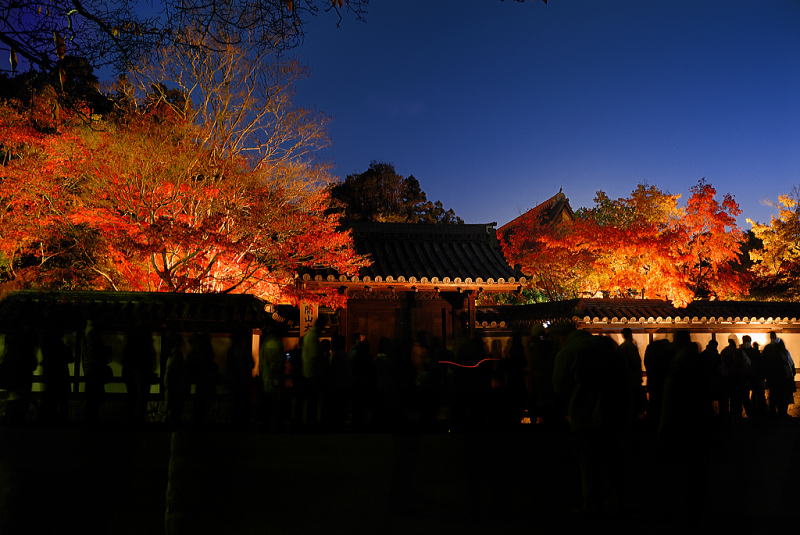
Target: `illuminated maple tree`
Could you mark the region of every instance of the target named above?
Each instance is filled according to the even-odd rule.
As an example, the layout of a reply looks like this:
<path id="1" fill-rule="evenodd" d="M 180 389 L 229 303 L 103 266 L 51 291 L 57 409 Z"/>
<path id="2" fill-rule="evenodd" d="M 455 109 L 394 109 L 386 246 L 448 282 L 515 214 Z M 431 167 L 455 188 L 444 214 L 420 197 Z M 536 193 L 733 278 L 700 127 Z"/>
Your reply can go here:
<path id="1" fill-rule="evenodd" d="M 58 135 L 43 133 L 42 100 L 46 99 L 46 93 L 31 100 L 32 104 L 22 111 L 7 105 L 0 106 L 0 131 L 2 135 L 0 178 L 0 254 L 4 259 L 4 277 L 8 286 L 25 286 L 36 282 L 51 285 L 56 277 L 64 281 L 63 287 L 96 285 L 95 275 L 84 272 L 69 276 L 65 273 L 57 273 L 62 267 L 71 268 L 82 247 L 91 246 L 90 231 L 83 226 L 71 226 L 66 223 L 66 217 L 77 205 L 78 199 L 74 192 L 78 190 L 82 177 L 82 170 L 90 159 L 78 137 L 73 132 L 65 132 Z M 76 239 L 81 233 L 85 239 Z"/>
<path id="2" fill-rule="evenodd" d="M 601 191 L 596 195 L 594 207 L 576 211 L 576 220 L 555 226 L 534 226 L 517 230 L 504 244 L 505 252 L 512 262 L 521 264 L 523 271 L 533 275 L 534 284 L 549 297 L 558 299 L 586 295 L 665 298 L 682 307 L 696 297 L 732 297 L 745 293 L 746 283 L 736 265 L 743 235 L 734 218 L 741 212 L 730 194 L 717 201 L 714 187 L 702 180 L 692 188 L 685 207 L 678 205 L 680 196 L 666 193 L 653 186 L 640 185 L 627 197 L 614 200 Z"/>
<path id="3" fill-rule="evenodd" d="M 749 255 L 753 263 L 751 269 L 755 277 L 756 290 L 759 294 L 764 293 L 766 297 L 775 297 L 797 299 L 800 295 L 800 231 L 800 192 L 796 188 L 792 193 L 780 196 L 778 200 L 778 215 L 772 217 L 769 224 L 758 223 L 748 219 L 748 223 L 752 224 L 752 232 L 759 245 L 750 250 Z"/>
<path id="4" fill-rule="evenodd" d="M 702 180 L 690 189 L 691 195 L 688 199 L 683 216 L 677 221 L 685 239 L 678 242 L 684 261 L 677 266 L 689 285 L 696 297 L 733 298 L 746 294 L 749 282 L 745 274 L 741 269 L 741 253 L 745 235 L 736 222 L 736 216 L 741 215 L 741 209 L 731 194 L 725 194 L 720 201 L 716 199 L 717 190 L 711 185 Z"/>
<path id="5" fill-rule="evenodd" d="M 5 259 L 7 284 L 19 286 L 82 287 L 193 292 L 250 292 L 272 301 L 294 301 L 300 297 L 293 280 L 299 267 L 329 268 L 352 274 L 364 261 L 353 252 L 350 235 L 337 230 L 338 218 L 327 214 L 329 178 L 325 167 L 313 162 L 311 155 L 324 141 L 324 126 L 313 114 L 292 108 L 288 90 L 294 71 L 291 66 L 276 66 L 275 75 L 284 75 L 284 85 L 260 86 L 261 74 L 241 62 L 242 55 L 232 47 L 221 54 L 199 58 L 180 57 L 180 62 L 197 62 L 195 70 L 184 71 L 186 78 L 173 78 L 173 87 L 193 87 L 189 93 L 156 85 L 146 94 L 120 86 L 117 111 L 88 121 L 73 110 L 61 110 L 45 130 L 36 119 L 36 105 L 9 101 L 0 109 L 1 149 L 0 186 L 0 251 Z M 336 305 L 342 298 L 322 295 L 316 298 Z M 64 282 L 66 273 L 84 273 Z M 210 87 L 222 78 L 223 89 Z"/>

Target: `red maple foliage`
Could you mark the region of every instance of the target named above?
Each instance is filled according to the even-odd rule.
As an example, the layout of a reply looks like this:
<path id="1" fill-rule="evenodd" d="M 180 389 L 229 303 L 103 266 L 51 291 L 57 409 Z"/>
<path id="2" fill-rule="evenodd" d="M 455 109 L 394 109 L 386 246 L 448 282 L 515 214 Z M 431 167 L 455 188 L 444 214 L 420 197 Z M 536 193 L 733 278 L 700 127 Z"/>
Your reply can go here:
<path id="1" fill-rule="evenodd" d="M 685 207 L 678 206 L 679 195 L 669 195 L 652 186 L 639 185 L 629 197 L 612 200 L 604 192 L 598 192 L 594 208 L 579 210 L 575 220 L 564 224 L 517 229 L 504 244 L 505 253 L 512 262 L 521 264 L 524 271 L 534 276 L 534 284 L 550 298 L 576 297 L 581 295 L 636 296 L 668 299 L 678 306 L 684 306 L 695 298 L 729 298 L 745 294 L 747 286 L 742 270 L 738 269 L 740 248 L 743 236 L 734 218 L 741 212 L 732 196 L 726 194 L 721 202 L 717 200 L 715 188 L 701 179 L 693 188 Z"/>
<path id="2" fill-rule="evenodd" d="M 62 110 L 50 129 L 37 128 L 36 110 L 5 102 L 0 109 L 0 203 L 0 263 L 5 269 L 5 284 L 15 286 L 104 288 L 183 292 L 251 292 L 275 303 L 310 298 L 329 304 L 342 304 L 338 295 L 300 295 L 293 278 L 301 267 L 325 267 L 351 274 L 365 261 L 354 253 L 349 233 L 338 231 L 338 218 L 326 214 L 328 195 L 320 180 L 325 170 L 303 160 L 287 159 L 274 165 L 256 167 L 241 155 L 229 154 L 222 158 L 202 143 L 198 126 L 167 109 L 167 114 L 147 107 L 127 110 L 123 120 L 97 118 L 89 124 Z"/>

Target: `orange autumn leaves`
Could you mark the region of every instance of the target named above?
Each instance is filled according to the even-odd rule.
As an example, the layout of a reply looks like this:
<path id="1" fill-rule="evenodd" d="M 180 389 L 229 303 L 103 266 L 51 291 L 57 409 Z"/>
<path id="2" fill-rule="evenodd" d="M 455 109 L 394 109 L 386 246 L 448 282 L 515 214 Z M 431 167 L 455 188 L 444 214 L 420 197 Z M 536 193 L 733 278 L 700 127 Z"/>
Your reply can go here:
<path id="1" fill-rule="evenodd" d="M 752 269 L 757 278 L 754 293 L 763 298 L 788 298 L 794 300 L 800 299 L 800 190 L 796 187 L 790 194 L 779 196 L 777 205 L 778 215 L 772 217 L 769 224 L 760 223 L 747 219 L 752 226 L 753 236 L 760 242 L 760 247 L 750 250 L 750 258 L 753 262 Z"/>
<path id="2" fill-rule="evenodd" d="M 701 180 L 692 189 L 684 206 L 679 203 L 680 195 L 667 194 L 653 186 L 640 185 L 627 197 L 612 200 L 603 192 L 598 192 L 594 207 L 577 211 L 575 220 L 562 225 L 519 228 L 503 243 L 507 257 L 534 278 L 533 284 L 551 300 L 582 296 L 642 297 L 666 299 L 681 307 L 696 298 L 734 298 L 747 292 L 747 282 L 739 263 L 743 232 L 738 228 L 735 218 L 741 211 L 730 194 L 718 201 L 715 187 Z"/>
<path id="3" fill-rule="evenodd" d="M 199 142 L 203 131 L 194 123 L 144 107 L 128 109 L 122 119 L 96 118 L 90 124 L 62 110 L 56 130 L 36 129 L 29 109 L 12 103 L 0 104 L 0 262 L 6 287 L 88 288 L 188 292 L 250 292 L 274 302 L 298 300 L 293 276 L 300 267 L 330 268 L 351 274 L 365 261 L 353 252 L 350 235 L 337 230 L 338 218 L 326 214 L 328 195 L 323 185 L 324 169 L 299 158 L 256 168 L 245 158 L 234 154 L 223 159 L 210 156 L 210 149 Z M 342 298 L 317 294 L 316 300 L 336 305 Z"/>

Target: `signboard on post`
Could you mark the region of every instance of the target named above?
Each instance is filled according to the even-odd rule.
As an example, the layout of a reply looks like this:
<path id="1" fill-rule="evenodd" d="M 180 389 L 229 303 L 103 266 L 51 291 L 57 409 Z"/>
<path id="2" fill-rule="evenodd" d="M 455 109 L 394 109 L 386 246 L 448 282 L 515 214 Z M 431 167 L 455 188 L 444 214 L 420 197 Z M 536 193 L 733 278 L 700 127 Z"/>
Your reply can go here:
<path id="1" fill-rule="evenodd" d="M 300 323 L 299 334 L 301 339 L 305 334 L 315 323 L 317 319 L 319 311 L 319 304 L 303 301 L 300 305 Z"/>

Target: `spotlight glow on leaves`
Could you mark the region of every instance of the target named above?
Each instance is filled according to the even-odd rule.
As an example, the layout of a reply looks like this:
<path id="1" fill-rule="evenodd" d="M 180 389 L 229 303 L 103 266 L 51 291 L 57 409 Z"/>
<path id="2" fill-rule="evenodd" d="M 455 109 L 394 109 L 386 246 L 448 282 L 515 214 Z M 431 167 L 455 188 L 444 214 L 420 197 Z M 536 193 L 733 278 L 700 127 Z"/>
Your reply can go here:
<path id="1" fill-rule="evenodd" d="M 800 294 L 800 286 L 798 282 L 800 274 L 800 191 L 796 189 L 790 194 L 780 196 L 778 200 L 778 215 L 772 217 L 769 224 L 761 224 L 748 219 L 754 235 L 761 243 L 761 247 L 750 251 L 750 257 L 753 262 L 752 269 L 756 276 L 758 285 L 773 294 L 777 289 L 779 297 L 797 299 Z"/>
<path id="2" fill-rule="evenodd" d="M 115 116 L 86 123 L 65 109 L 51 116 L 45 129 L 37 106 L 8 103 L 0 104 L 0 258 L 8 287 L 103 288 L 182 292 L 250 292 L 276 303 L 311 297 L 326 304 L 339 305 L 343 298 L 333 295 L 301 296 L 293 278 L 300 267 L 330 268 L 352 275 L 365 261 L 353 252 L 350 235 L 337 229 L 339 219 L 326 213 L 329 203 L 326 185 L 329 181 L 326 168 L 306 158 L 313 148 L 308 133 L 321 131 L 313 117 L 279 110 L 301 130 L 290 140 L 286 121 L 279 135 L 296 146 L 297 153 L 281 152 L 278 158 L 251 158 L 231 147 L 232 131 L 225 131 L 224 143 L 209 142 L 220 132 L 219 125 L 232 127 L 218 115 L 215 122 L 202 121 L 150 94 L 150 99 L 130 100 Z M 54 99 L 51 110 L 59 108 Z"/>
<path id="3" fill-rule="evenodd" d="M 680 196 L 665 193 L 653 186 L 639 185 L 628 197 L 612 200 L 602 191 L 598 191 L 593 208 L 579 210 L 571 223 L 554 226 L 537 226 L 517 229 L 504 244 L 505 253 L 512 262 L 521 264 L 524 271 L 534 276 L 535 284 L 552 299 L 601 294 L 620 297 L 640 296 L 668 299 L 678 306 L 684 306 L 697 297 L 733 298 L 747 292 L 746 280 L 736 268 L 743 235 L 734 218 L 741 212 L 733 197 L 725 195 L 719 203 L 714 187 L 702 180 L 692 187 L 685 208 L 678 204 Z"/>

